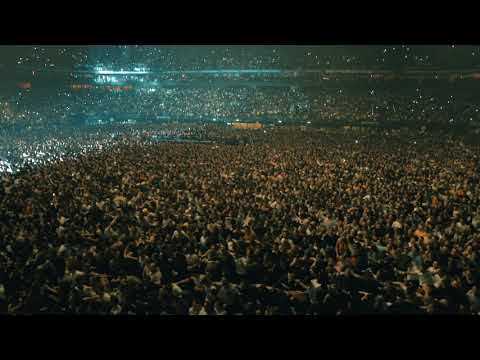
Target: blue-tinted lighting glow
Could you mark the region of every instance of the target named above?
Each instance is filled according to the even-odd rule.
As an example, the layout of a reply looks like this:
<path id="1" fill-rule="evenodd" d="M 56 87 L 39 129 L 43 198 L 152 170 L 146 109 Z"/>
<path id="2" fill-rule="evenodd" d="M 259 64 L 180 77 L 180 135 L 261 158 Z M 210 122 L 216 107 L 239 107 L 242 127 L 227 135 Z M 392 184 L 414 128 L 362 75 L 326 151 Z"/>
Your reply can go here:
<path id="1" fill-rule="evenodd" d="M 103 70 L 96 70 L 96 73 L 102 75 L 142 75 L 149 74 L 152 72 L 144 70 L 142 71 L 121 71 Z"/>

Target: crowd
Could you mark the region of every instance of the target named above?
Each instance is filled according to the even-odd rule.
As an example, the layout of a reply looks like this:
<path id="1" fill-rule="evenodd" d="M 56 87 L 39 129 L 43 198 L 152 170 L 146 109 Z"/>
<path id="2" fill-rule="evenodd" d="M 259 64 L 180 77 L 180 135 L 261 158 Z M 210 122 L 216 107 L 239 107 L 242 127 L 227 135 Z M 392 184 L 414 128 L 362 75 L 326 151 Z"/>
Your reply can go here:
<path id="1" fill-rule="evenodd" d="M 32 127 L 36 129 L 42 126 L 52 127 L 52 123 L 63 125 L 71 123 L 73 115 L 103 117 L 107 119 L 111 116 L 133 114 L 147 120 L 154 119 L 159 115 L 175 119 L 219 119 L 224 119 L 275 117 L 286 119 L 304 119 L 308 113 L 309 105 L 308 99 L 301 90 L 286 88 L 263 88 L 242 87 L 240 88 L 167 88 L 112 91 L 101 89 L 74 91 L 62 91 L 49 94 L 43 93 L 21 93 L 4 101 L 0 109 L 0 122 L 4 129 L 15 126 Z"/>
<path id="2" fill-rule="evenodd" d="M 13 314 L 50 313 L 223 315 L 228 314 L 274 314 L 445 313 L 480 314 L 479 274 L 480 220 L 479 147 L 448 138 L 416 137 L 395 133 L 365 136 L 279 128 L 253 132 L 254 145 L 154 143 L 141 136 L 124 136 L 111 147 L 83 153 L 56 162 L 1 177 L 0 191 L 0 312 Z M 228 128 L 220 128 L 218 134 L 238 133 Z"/>
<path id="3" fill-rule="evenodd" d="M 3 130 L 0 134 L 0 174 L 5 171 L 15 173 L 21 170 L 55 163 L 84 154 L 106 151 L 127 139 L 135 139 L 150 142 L 166 139 L 173 140 L 206 140 L 210 136 L 214 136 L 215 132 L 210 127 L 197 124 L 182 123 L 122 125 L 113 123 L 100 126 L 80 126 L 40 128 L 33 131 L 9 131 Z M 222 135 L 218 134 L 217 138 Z"/>
<path id="4" fill-rule="evenodd" d="M 14 48 L 16 56 L 5 56 L 4 63 L 23 67 L 32 67 L 38 69 L 55 69 L 59 67 L 98 64 L 118 68 L 127 68 L 133 64 L 140 64 L 168 70 L 240 69 L 273 69 L 277 68 L 290 69 L 302 68 L 309 69 L 395 67 L 435 68 L 448 66 L 456 68 L 477 66 L 480 50 L 478 46 L 409 46 L 405 45 L 379 46 L 232 46 L 164 46 L 130 45 L 112 46 L 100 45 L 98 46 L 26 46 Z M 12 47 L 5 47 L 4 51 L 6 55 L 12 51 Z"/>
<path id="5" fill-rule="evenodd" d="M 126 90 L 98 89 L 66 90 L 57 92 L 33 91 L 20 92 L 7 98 L 0 99 L 0 131 L 21 127 L 35 129 L 57 125 L 63 127 L 87 116 L 105 120 L 112 119 L 123 119 L 131 115 L 146 120 L 153 120 L 160 116 L 171 119 L 231 122 L 235 120 L 305 124 L 310 123 L 337 123 L 341 121 L 356 123 L 363 121 L 383 121 L 389 123 L 402 122 L 406 124 L 419 123 L 429 126 L 433 124 L 445 126 L 478 126 L 480 122 L 480 110 L 475 99 L 468 93 L 461 95 L 447 91 L 437 91 L 420 88 L 410 87 L 402 92 L 366 87 L 356 91 L 348 90 L 346 85 L 331 86 L 322 88 L 280 87 L 255 87 L 251 86 L 229 87 L 166 87 L 142 88 Z"/>

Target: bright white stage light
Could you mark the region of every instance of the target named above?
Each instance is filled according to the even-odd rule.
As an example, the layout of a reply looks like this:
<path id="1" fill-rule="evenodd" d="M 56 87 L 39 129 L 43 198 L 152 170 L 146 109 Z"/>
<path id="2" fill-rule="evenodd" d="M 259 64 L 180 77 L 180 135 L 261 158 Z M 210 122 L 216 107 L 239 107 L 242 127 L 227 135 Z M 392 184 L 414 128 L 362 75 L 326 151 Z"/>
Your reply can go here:
<path id="1" fill-rule="evenodd" d="M 121 71 L 105 70 L 99 70 L 95 72 L 100 75 L 138 75 L 149 74 L 152 72 L 144 70 L 142 71 L 127 71 L 119 70 Z"/>

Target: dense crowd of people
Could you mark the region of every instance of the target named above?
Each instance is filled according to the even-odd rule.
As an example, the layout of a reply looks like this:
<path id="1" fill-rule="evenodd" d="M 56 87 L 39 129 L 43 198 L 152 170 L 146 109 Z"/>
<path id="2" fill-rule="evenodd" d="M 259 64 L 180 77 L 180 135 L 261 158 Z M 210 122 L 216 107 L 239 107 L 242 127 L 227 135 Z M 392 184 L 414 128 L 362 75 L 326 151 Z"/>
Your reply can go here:
<path id="1" fill-rule="evenodd" d="M 478 47 L 373 46 L 369 47 L 323 46 L 41 46 L 5 47 L 1 63 L 0 116 L 0 314 L 65 313 L 69 314 L 252 315 L 457 314 L 480 315 L 480 108 L 476 92 Z"/>
<path id="2" fill-rule="evenodd" d="M 309 109 L 309 99 L 299 90 L 287 88 L 275 88 L 257 89 L 250 87 L 241 88 L 173 88 L 143 89 L 132 91 L 110 91 L 103 89 L 99 89 L 79 91 L 65 91 L 51 94 L 39 93 L 20 93 L 5 100 L 0 108 L 0 120 L 3 127 L 23 125 L 37 128 L 43 125 L 51 126 L 53 122 L 66 125 L 72 121 L 72 114 L 85 116 L 92 115 L 99 117 L 108 117 L 118 115 L 131 114 L 140 115 L 147 119 L 154 119 L 159 115 L 167 116 L 175 119 L 211 119 L 231 120 L 235 118 L 270 117 L 274 116 L 287 119 L 304 119 Z"/>
<path id="3" fill-rule="evenodd" d="M 304 124 L 314 123 L 320 124 L 342 122 L 357 123 L 368 121 L 402 122 L 406 124 L 440 125 L 455 126 L 464 125 L 476 127 L 480 124 L 480 110 L 475 99 L 467 91 L 466 95 L 453 95 L 448 91 L 436 91 L 412 87 L 400 93 L 383 89 L 365 88 L 355 91 L 342 87 L 305 89 L 300 87 L 254 87 L 250 86 L 234 87 L 204 87 L 142 88 L 126 90 L 87 89 L 50 92 L 38 90 L 20 91 L 0 100 L 0 131 L 21 127 L 37 129 L 43 126 L 50 128 L 55 124 L 61 127 L 69 126 L 79 119 L 90 117 L 106 120 L 113 119 L 124 119 L 131 115 L 148 120 L 154 120 L 161 116 L 168 119 L 228 122 L 239 120 Z"/>
<path id="4" fill-rule="evenodd" d="M 410 46 L 406 45 L 376 46 L 338 46 L 334 45 L 314 46 L 192 46 L 105 45 L 92 46 L 15 46 L 15 56 L 6 56 L 2 61 L 8 65 L 13 64 L 20 67 L 29 66 L 40 69 L 54 69 L 67 65 L 73 66 L 97 64 L 117 68 L 126 68 L 141 64 L 153 67 L 170 70 L 239 69 L 237 68 L 260 69 L 285 68 L 289 69 L 304 68 L 309 69 L 352 68 L 405 66 L 419 68 L 438 68 L 439 66 L 472 67 L 477 65 L 480 51 L 479 46 Z M 12 47 L 3 46 L 6 55 L 12 51 Z"/>
<path id="5" fill-rule="evenodd" d="M 457 139 L 396 132 L 367 135 L 287 128 L 247 131 L 220 128 L 211 130 L 212 137 L 247 136 L 252 138 L 252 143 L 241 145 L 177 143 L 156 143 L 130 132 L 108 147 L 78 153 L 63 160 L 5 175 L 0 180 L 0 312 L 13 314 L 50 313 L 226 315 L 231 314 L 280 314 L 447 313 L 480 314 L 479 274 L 480 221 L 479 146 L 465 144 Z M 66 143 L 89 143 L 83 137 L 73 138 Z"/>
<path id="6" fill-rule="evenodd" d="M 124 141 L 125 138 L 134 139 L 140 139 L 146 142 L 156 142 L 164 140 L 193 140 L 197 141 L 206 140 L 210 137 L 214 137 L 217 132 L 212 131 L 211 127 L 203 125 L 182 123 L 121 125 L 114 123 L 99 126 L 88 126 L 54 127 L 32 131 L 0 131 L 0 174 L 6 171 L 11 173 L 15 173 L 23 169 L 28 169 L 55 163 L 70 158 L 74 158 L 81 154 L 94 153 L 98 151 L 105 151 Z M 223 134 L 219 133 L 217 139 Z"/>

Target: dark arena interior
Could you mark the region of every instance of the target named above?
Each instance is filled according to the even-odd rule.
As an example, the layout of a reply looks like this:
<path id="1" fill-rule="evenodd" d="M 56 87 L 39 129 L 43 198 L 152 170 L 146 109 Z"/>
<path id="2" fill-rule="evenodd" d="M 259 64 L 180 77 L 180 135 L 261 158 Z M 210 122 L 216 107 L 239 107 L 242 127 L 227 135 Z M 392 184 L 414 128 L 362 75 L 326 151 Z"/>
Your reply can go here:
<path id="1" fill-rule="evenodd" d="M 479 183 L 480 87 L 480 46 L 346 46 L 112 46 L 0 46 L 0 314 L 267 315 L 428 314 L 480 314 L 480 187 Z"/>

